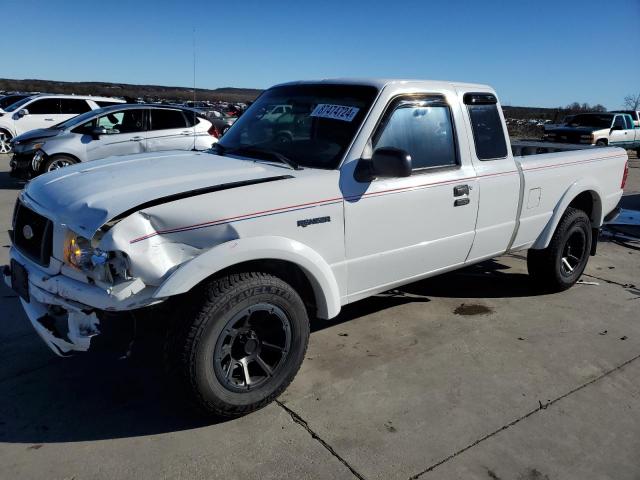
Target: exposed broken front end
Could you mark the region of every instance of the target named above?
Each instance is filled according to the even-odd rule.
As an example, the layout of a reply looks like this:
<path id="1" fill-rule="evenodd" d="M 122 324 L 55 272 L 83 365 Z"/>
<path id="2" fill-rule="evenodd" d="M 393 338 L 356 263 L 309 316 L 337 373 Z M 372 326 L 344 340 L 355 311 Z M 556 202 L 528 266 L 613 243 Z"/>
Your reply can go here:
<path id="1" fill-rule="evenodd" d="M 96 346 L 95 338 L 108 329 L 107 322 L 119 321 L 118 336 L 130 331 L 130 314 L 124 314 L 118 320 L 117 312 L 127 312 L 160 302 L 152 297 L 156 287 L 147 285 L 141 275 L 133 276 L 129 256 L 124 252 L 111 247 L 114 243 L 109 226 L 102 228 L 90 239 L 80 236 L 67 227 L 49 219 L 39 206 L 23 193 L 16 204 L 13 219 L 11 263 L 3 269 L 4 282 L 18 294 L 26 314 L 37 333 L 56 354 L 63 356 L 76 352 L 88 351 Z M 156 262 L 156 267 L 163 262 Z"/>

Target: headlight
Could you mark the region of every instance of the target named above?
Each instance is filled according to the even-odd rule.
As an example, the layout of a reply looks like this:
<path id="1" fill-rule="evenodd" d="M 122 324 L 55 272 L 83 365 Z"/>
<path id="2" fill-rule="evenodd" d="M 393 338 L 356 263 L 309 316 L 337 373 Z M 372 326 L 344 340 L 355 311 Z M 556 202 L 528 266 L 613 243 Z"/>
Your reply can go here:
<path id="1" fill-rule="evenodd" d="M 89 267 L 91 264 L 91 257 L 93 254 L 93 249 L 90 240 L 79 236 L 72 236 L 69 240 L 67 247 L 67 259 L 70 264 L 81 269 Z"/>
<path id="2" fill-rule="evenodd" d="M 118 251 L 108 252 L 92 246 L 91 241 L 86 238 L 72 234 L 69 238 L 65 250 L 65 258 L 69 264 L 81 270 L 97 281 L 113 283 L 116 278 L 125 279 L 129 279 L 129 263 L 126 254 Z"/>
<path id="3" fill-rule="evenodd" d="M 32 159 L 32 168 L 34 172 L 38 172 L 40 169 L 41 164 L 44 158 L 44 154 L 42 150 L 37 150 L 34 155 Z"/>

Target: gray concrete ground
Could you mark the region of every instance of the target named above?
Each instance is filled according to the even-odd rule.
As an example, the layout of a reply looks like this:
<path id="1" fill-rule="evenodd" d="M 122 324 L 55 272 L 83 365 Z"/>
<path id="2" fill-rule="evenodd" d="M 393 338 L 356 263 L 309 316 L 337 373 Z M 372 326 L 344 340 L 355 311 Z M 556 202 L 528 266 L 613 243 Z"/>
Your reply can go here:
<path id="1" fill-rule="evenodd" d="M 538 295 L 529 287 L 524 256 L 508 256 L 441 277 L 419 282 L 347 307 L 336 321 L 314 324 L 307 357 L 297 378 L 277 403 L 244 418 L 220 423 L 210 422 L 189 413 L 162 379 L 161 372 L 147 365 L 93 358 L 56 359 L 41 343 L 28 324 L 14 293 L 2 286 L 0 294 L 0 478 L 91 479 L 95 478 L 296 479 L 308 478 L 425 479 L 640 479 L 640 470 L 640 292 L 638 282 L 640 251 L 635 246 L 604 241 L 582 279 L 596 284 L 579 284 L 563 294 Z M 0 263 L 7 263 L 9 217 L 20 185 L 7 177 L 7 157 L 0 157 Z M 627 192 L 640 192 L 640 161 L 633 160 Z M 636 195 L 624 200 L 639 203 Z"/>

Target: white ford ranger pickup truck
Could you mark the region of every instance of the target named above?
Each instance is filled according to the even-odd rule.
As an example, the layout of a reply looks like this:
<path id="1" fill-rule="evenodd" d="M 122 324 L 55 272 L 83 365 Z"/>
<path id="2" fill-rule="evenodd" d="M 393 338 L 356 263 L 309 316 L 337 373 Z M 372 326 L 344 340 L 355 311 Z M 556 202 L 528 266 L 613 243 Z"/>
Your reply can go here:
<path id="1" fill-rule="evenodd" d="M 486 85 L 428 81 L 374 80 L 324 80 L 278 85 L 264 92 L 209 152 L 145 153 L 76 165 L 43 175 L 27 184 L 16 203 L 11 236 L 10 265 L 3 267 L 4 280 L 18 293 L 27 316 L 46 344 L 60 356 L 92 350 L 108 332 L 129 331 L 129 323 L 149 313 L 154 321 L 167 323 L 167 356 L 190 398 L 209 413 L 235 417 L 266 405 L 288 386 L 302 363 L 308 343 L 310 318 L 332 319 L 344 305 L 408 283 L 511 252 L 528 250 L 528 269 L 533 280 L 547 291 L 564 291 L 577 281 L 595 250 L 598 228 L 618 204 L 626 177 L 627 155 L 624 149 L 535 144 L 510 145 L 502 112 L 494 90 Z M 276 104 L 290 107 L 276 119 L 268 114 Z"/>

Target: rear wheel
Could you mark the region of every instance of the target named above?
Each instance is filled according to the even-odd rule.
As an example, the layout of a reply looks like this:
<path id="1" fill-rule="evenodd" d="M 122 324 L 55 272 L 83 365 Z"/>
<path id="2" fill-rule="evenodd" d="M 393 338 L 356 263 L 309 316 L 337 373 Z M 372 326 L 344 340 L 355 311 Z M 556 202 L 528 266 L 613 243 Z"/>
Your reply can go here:
<path id="1" fill-rule="evenodd" d="M 43 169 L 44 172 L 48 172 L 56 170 L 78 163 L 75 159 L 67 156 L 61 155 L 55 155 L 48 159 L 46 163 L 44 164 Z"/>
<path id="2" fill-rule="evenodd" d="M 569 207 L 562 218 L 547 248 L 542 250 L 528 250 L 527 265 L 529 273 L 533 280 L 546 291 L 557 292 L 568 289 L 580 278 L 587 264 L 591 248 L 592 238 L 591 222 L 584 211 Z"/>
<path id="3" fill-rule="evenodd" d="M 2 131 L 0 131 L 0 154 L 7 154 L 11 153 L 12 149 L 11 143 L 10 142 L 12 138 L 10 134 L 6 132 Z"/>
<path id="4" fill-rule="evenodd" d="M 176 337 L 175 351 L 178 356 L 178 372 L 185 383 L 192 400 L 208 413 L 229 417 L 242 415 L 261 408 L 280 395 L 293 379 L 303 361 L 309 339 L 309 322 L 304 302 L 292 287 L 278 278 L 264 273 L 241 273 L 214 280 L 194 294 L 200 297 L 182 325 L 182 333 Z"/>

